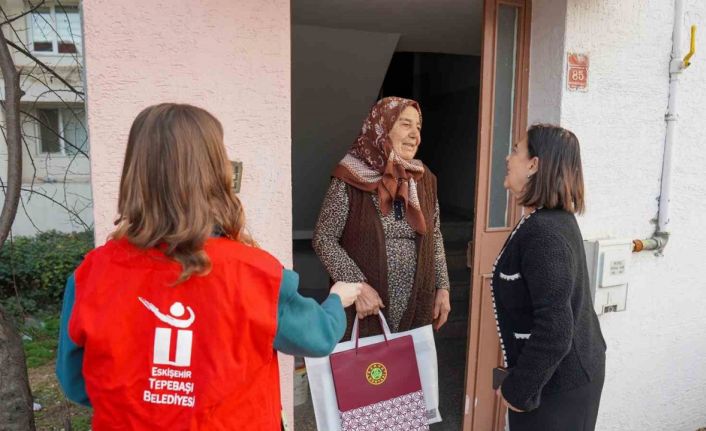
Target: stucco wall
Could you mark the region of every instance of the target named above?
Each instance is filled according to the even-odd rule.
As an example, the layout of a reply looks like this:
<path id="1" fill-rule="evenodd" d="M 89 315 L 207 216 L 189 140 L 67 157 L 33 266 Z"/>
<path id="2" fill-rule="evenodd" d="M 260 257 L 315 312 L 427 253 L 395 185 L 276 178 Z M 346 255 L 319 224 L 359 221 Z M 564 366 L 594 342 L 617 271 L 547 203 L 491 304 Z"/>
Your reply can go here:
<path id="1" fill-rule="evenodd" d="M 187 102 L 206 108 L 221 120 L 225 129 L 225 139 L 230 158 L 244 161 L 244 176 L 241 192 L 251 231 L 263 247 L 271 252 L 287 266 L 291 266 L 290 42 L 290 6 L 288 0 L 246 1 L 211 0 L 198 2 L 142 1 L 84 0 L 83 6 L 89 135 L 91 144 L 91 167 L 97 244 L 102 243 L 110 231 L 115 214 L 119 180 L 128 130 L 136 114 L 146 106 L 165 101 Z M 291 360 L 281 360 L 283 375 L 283 401 L 292 414 Z"/>
<path id="2" fill-rule="evenodd" d="M 678 131 L 674 149 L 671 206 L 671 240 L 662 258 L 647 252 L 633 255 L 626 312 L 601 315 L 601 325 L 608 344 L 607 376 L 597 429 L 606 431 L 649 430 L 691 431 L 706 425 L 706 340 L 704 329 L 706 304 L 706 283 L 702 271 L 706 256 L 706 233 L 702 227 L 706 204 L 705 152 L 702 138 L 706 135 L 703 102 L 706 98 L 706 56 L 697 54 L 692 67 L 683 74 L 680 97 Z M 564 85 L 561 109 L 561 123 L 575 132 L 581 141 L 588 209 L 579 221 L 585 238 L 613 237 L 626 238 L 648 237 L 654 230 L 653 220 L 657 214 L 665 128 L 664 116 L 668 98 L 668 73 L 674 12 L 672 0 L 628 0 L 617 2 L 598 0 L 567 0 L 565 50 L 589 54 L 590 58 L 589 92 L 567 92 Z M 696 0 L 687 1 L 685 26 L 694 23 L 703 28 L 706 23 L 706 3 Z M 697 46 L 706 47 L 706 39 L 701 31 Z M 685 53 L 689 43 L 684 39 Z"/>

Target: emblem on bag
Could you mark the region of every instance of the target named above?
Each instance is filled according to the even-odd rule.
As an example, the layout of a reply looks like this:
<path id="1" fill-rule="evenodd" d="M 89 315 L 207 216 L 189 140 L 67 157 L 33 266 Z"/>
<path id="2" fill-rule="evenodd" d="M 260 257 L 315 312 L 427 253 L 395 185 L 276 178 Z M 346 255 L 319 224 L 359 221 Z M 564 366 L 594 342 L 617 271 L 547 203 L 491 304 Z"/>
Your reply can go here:
<path id="1" fill-rule="evenodd" d="M 387 375 L 387 369 L 382 363 L 376 362 L 369 365 L 366 371 L 366 377 L 369 383 L 373 385 L 379 385 L 385 382 Z"/>

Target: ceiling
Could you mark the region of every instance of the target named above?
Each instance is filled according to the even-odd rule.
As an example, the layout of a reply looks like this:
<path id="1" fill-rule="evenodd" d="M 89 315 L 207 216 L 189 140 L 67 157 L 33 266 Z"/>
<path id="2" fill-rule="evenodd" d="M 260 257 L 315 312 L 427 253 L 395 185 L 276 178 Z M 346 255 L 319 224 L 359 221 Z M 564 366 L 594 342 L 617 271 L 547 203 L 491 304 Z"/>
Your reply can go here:
<path id="1" fill-rule="evenodd" d="M 400 40 L 396 51 L 447 53 L 452 54 L 480 55 L 481 44 L 482 0 L 291 0 L 293 24 L 360 30 L 364 31 L 400 34 Z"/>

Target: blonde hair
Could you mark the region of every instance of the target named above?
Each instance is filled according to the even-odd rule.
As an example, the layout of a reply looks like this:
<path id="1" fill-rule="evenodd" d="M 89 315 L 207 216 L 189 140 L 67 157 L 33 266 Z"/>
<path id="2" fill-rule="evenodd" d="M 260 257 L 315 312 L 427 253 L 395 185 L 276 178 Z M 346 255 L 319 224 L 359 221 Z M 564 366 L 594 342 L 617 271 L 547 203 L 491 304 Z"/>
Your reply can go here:
<path id="1" fill-rule="evenodd" d="M 200 108 L 184 104 L 164 103 L 146 108 L 136 117 L 130 130 L 120 184 L 116 229 L 111 236 L 115 238 L 125 238 L 134 245 L 144 249 L 158 247 L 169 257 L 180 263 L 183 269 L 176 283 L 184 282 L 193 274 L 205 275 L 210 271 L 211 263 L 203 248 L 206 241 L 215 231 L 220 231 L 231 239 L 254 245 L 253 239 L 244 231 L 245 217 L 242 205 L 232 188 L 232 168 L 228 160 L 223 141 L 223 129 L 221 123 L 210 113 Z"/>

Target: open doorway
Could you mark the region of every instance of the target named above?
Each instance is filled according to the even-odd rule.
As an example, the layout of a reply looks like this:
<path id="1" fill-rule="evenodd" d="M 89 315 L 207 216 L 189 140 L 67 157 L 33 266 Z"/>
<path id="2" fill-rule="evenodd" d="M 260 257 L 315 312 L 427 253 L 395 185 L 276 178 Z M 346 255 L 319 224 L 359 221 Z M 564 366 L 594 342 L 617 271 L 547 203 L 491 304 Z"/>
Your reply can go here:
<path id="1" fill-rule="evenodd" d="M 447 324 L 437 335 L 440 388 L 440 409 L 444 421 L 431 429 L 438 430 L 460 430 L 463 422 L 471 275 L 467 255 L 473 232 L 480 87 L 480 59 L 483 5 L 481 0 L 460 0 L 443 3 L 395 0 L 382 3 L 372 0 L 360 0 L 333 3 L 325 0 L 292 0 L 292 90 L 293 132 L 292 155 L 294 269 L 301 275 L 300 292 L 321 301 L 327 296 L 328 277 L 311 247 L 313 229 L 333 168 L 353 143 L 370 108 L 379 97 L 397 96 L 415 99 L 421 104 L 423 118 L 422 143 L 417 156 L 437 175 L 442 229 L 452 291 L 452 311 Z M 295 428 L 301 430 L 316 430 L 310 399 L 295 389 Z"/>

